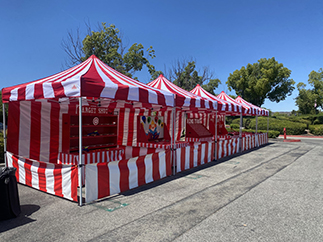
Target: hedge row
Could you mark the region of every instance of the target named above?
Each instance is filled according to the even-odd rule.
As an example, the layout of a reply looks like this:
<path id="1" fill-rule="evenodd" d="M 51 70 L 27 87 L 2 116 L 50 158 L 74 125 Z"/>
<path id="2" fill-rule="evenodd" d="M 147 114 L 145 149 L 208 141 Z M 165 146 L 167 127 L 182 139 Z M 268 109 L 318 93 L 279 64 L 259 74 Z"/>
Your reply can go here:
<path id="1" fill-rule="evenodd" d="M 308 125 L 306 122 L 302 123 L 299 123 L 283 119 L 280 119 L 270 118 L 269 123 L 269 130 L 272 130 L 279 131 L 280 135 L 284 133 L 284 128 L 286 128 L 286 133 L 289 135 L 297 135 L 304 134 L 306 129 Z M 245 117 L 247 118 L 243 118 L 244 127 L 247 129 L 254 129 L 255 131 L 256 125 L 256 120 L 255 118 Z M 258 130 L 267 130 L 267 117 L 258 117 Z M 230 125 L 234 125 L 235 129 L 238 122 L 239 124 L 239 120 L 233 120 L 232 124 Z"/>
<path id="2" fill-rule="evenodd" d="M 268 138 L 277 138 L 279 135 L 280 134 L 279 131 L 269 130 L 268 131 Z M 243 129 L 243 132 L 255 133 L 255 130 L 249 129 Z M 267 130 L 258 130 L 258 133 L 267 133 Z M 233 131 L 239 132 L 239 128 L 232 128 Z M 232 130 L 228 130 L 229 132 Z"/>
<path id="3" fill-rule="evenodd" d="M 316 135 L 323 135 L 323 125 L 310 125 L 309 128 L 311 134 Z"/>

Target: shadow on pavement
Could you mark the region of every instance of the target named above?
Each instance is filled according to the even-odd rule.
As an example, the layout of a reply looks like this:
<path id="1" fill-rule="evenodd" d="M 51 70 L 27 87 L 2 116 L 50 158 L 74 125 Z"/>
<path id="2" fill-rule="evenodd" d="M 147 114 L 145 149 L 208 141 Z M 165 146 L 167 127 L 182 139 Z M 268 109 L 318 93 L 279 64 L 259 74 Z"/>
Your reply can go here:
<path id="1" fill-rule="evenodd" d="M 0 233 L 7 231 L 32 222 L 36 221 L 36 220 L 29 218 L 29 216 L 40 209 L 40 206 L 36 205 L 21 205 L 21 212 L 19 216 L 18 217 L 6 220 L 0 221 Z"/>

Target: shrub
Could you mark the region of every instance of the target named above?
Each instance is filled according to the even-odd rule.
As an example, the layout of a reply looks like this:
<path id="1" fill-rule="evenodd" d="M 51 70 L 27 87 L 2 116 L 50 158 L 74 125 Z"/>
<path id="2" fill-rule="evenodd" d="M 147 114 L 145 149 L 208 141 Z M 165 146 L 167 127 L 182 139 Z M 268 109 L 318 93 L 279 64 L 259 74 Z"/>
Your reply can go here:
<path id="1" fill-rule="evenodd" d="M 240 125 L 238 124 L 231 123 L 233 124 L 230 125 L 231 129 L 240 129 Z"/>
<path id="2" fill-rule="evenodd" d="M 270 119 L 269 124 L 269 130 L 273 130 L 278 131 L 282 134 L 284 133 L 284 128 L 286 128 L 286 133 L 290 135 L 295 135 L 304 134 L 306 127 L 307 129 L 307 124 L 303 123 L 298 123 L 287 120 L 281 119 Z M 259 117 L 258 120 L 258 130 L 266 130 L 267 128 L 267 118 L 263 117 Z M 251 129 L 255 129 L 256 124 L 255 119 L 252 119 L 251 122 L 250 127 Z"/>
<path id="3" fill-rule="evenodd" d="M 323 135 L 323 125 L 310 125 L 309 127 L 310 133 L 312 133 L 314 135 Z"/>
<path id="4" fill-rule="evenodd" d="M 268 138 L 277 138 L 279 135 L 280 134 L 279 131 L 269 130 L 268 133 Z M 255 133 L 255 130 L 249 129 L 243 129 L 243 132 L 254 133 Z M 268 131 L 266 130 L 258 130 L 258 133 L 265 133 Z M 237 129 L 234 128 L 233 131 L 239 132 L 239 128 Z M 228 131 L 230 131 L 229 129 Z"/>

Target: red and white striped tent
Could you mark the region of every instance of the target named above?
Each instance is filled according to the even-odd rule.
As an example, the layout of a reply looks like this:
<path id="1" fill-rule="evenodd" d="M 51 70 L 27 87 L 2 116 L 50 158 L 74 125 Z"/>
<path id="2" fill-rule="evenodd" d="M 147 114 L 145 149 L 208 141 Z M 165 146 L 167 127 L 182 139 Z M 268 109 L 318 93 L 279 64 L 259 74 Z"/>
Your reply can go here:
<path id="1" fill-rule="evenodd" d="M 104 106 L 110 110 L 133 110 L 137 108 L 136 114 L 142 113 L 144 109 L 165 108 L 174 106 L 174 94 L 145 85 L 122 74 L 113 69 L 93 55 L 82 63 L 63 72 L 31 82 L 2 89 L 2 95 L 3 105 L 9 102 L 8 129 L 8 147 L 4 146 L 7 153 L 7 165 L 12 165 L 18 169 L 19 181 L 46 192 L 52 189 L 51 184 L 53 179 L 60 179 L 59 190 L 51 193 L 76 201 L 78 196 L 75 192 L 75 166 L 69 166 L 57 164 L 57 155 L 62 149 L 62 115 L 67 114 L 80 114 L 85 111 L 81 107 L 91 107 L 89 105 Z M 130 125 L 135 126 L 137 118 L 133 118 L 133 123 L 129 124 L 130 116 L 134 117 L 134 113 L 128 113 L 119 114 L 119 120 L 124 123 L 119 128 L 121 136 L 118 141 L 127 143 L 132 134 L 128 129 Z M 82 166 L 79 166 L 79 185 L 81 182 Z M 79 137 L 82 137 L 82 125 L 79 125 Z M 62 170 L 66 170 L 66 176 L 62 177 Z M 82 144 L 78 153 L 82 156 Z M 62 188 L 66 189 L 66 194 L 61 192 Z M 84 164 L 80 158 L 79 163 Z M 40 175 L 42 171 L 45 175 Z M 73 180 L 72 185 L 69 180 Z M 45 181 L 45 185 L 40 183 Z M 73 195 L 70 195 L 72 189 Z"/>
<path id="2" fill-rule="evenodd" d="M 269 111 L 252 104 L 253 103 L 250 103 L 245 100 L 239 96 L 234 100 L 236 101 L 242 105 L 247 107 L 251 110 L 253 114 L 257 114 L 259 116 L 269 116 Z"/>
<path id="3" fill-rule="evenodd" d="M 28 101 L 40 99 L 52 99 L 85 97 L 94 98 L 105 98 L 122 101 L 149 107 L 154 105 L 169 106 L 174 107 L 174 97 L 171 93 L 155 89 L 128 77 L 118 72 L 99 60 L 96 56 L 93 55 L 85 61 L 78 65 L 67 70 L 48 77 L 27 83 L 2 89 L 2 97 L 3 103 L 14 101 Z"/>
<path id="4" fill-rule="evenodd" d="M 217 101 L 212 100 L 196 95 L 181 88 L 177 86 L 168 80 L 161 74 L 158 78 L 151 82 L 146 85 L 148 85 L 155 88 L 173 93 L 174 95 L 175 93 L 175 106 L 178 107 L 194 109 L 194 108 L 203 109 L 207 109 L 216 111 L 217 110 L 221 110 L 221 106 L 222 104 L 217 102 Z"/>
<path id="5" fill-rule="evenodd" d="M 223 91 L 216 97 L 231 103 L 234 107 L 234 113 L 238 113 L 240 114 L 241 112 L 244 113 L 246 112 L 246 108 L 244 107 L 229 96 Z"/>
<path id="6" fill-rule="evenodd" d="M 197 85 L 194 89 L 193 88 L 190 92 L 196 95 L 213 100 L 218 102 L 218 106 L 222 106 L 222 108 L 217 110 L 220 112 L 222 112 L 239 115 L 240 113 L 236 111 L 236 112 L 233 110 L 238 110 L 237 105 L 233 103 L 226 101 L 215 96 L 205 90 L 198 84 Z"/>

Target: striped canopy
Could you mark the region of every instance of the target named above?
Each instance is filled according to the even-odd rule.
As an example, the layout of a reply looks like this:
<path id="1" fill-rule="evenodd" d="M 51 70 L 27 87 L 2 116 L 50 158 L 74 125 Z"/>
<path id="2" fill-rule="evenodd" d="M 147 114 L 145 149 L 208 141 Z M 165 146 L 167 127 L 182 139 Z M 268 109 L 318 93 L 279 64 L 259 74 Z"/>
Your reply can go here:
<path id="1" fill-rule="evenodd" d="M 252 115 L 256 115 L 257 114 L 259 116 L 269 116 L 269 111 L 261 108 L 248 102 L 239 96 L 234 100 L 236 101 L 242 105 L 248 107 L 249 109 L 252 113 Z"/>
<path id="2" fill-rule="evenodd" d="M 242 105 L 237 102 L 232 98 L 222 91 L 217 97 L 230 103 L 233 105 L 233 109 L 234 113 L 241 113 L 241 112 L 245 113 L 246 109 Z"/>
<path id="3" fill-rule="evenodd" d="M 190 92 L 199 96 L 213 100 L 218 102 L 218 107 L 218 111 L 223 112 L 234 114 L 239 114 L 239 112 L 234 113 L 235 108 L 234 107 L 235 104 L 232 103 L 219 98 L 204 90 L 198 83 L 197 86 L 192 90 Z M 223 108 L 219 108 L 219 107 L 221 107 Z"/>
<path id="4" fill-rule="evenodd" d="M 107 98 L 117 100 L 121 100 L 132 103 L 138 102 L 148 106 L 153 105 L 174 106 L 174 94 L 153 88 L 120 73 L 110 67 L 93 55 L 87 59 L 87 60 L 76 66 L 64 71 L 51 76 L 27 83 L 2 89 L 2 98 L 4 103 L 12 101 L 34 100 L 39 99 L 54 99 L 78 97 L 99 98 Z"/>
<path id="5" fill-rule="evenodd" d="M 151 82 L 146 85 L 148 85 L 152 87 L 154 87 L 158 89 L 168 91 L 174 94 L 175 94 L 175 106 L 179 107 L 196 108 L 203 108 L 208 109 L 217 110 L 218 106 L 216 105 L 218 105 L 217 101 L 212 100 L 201 97 L 185 90 L 177 86 L 168 80 L 162 75 L 161 74 L 158 78 Z"/>

